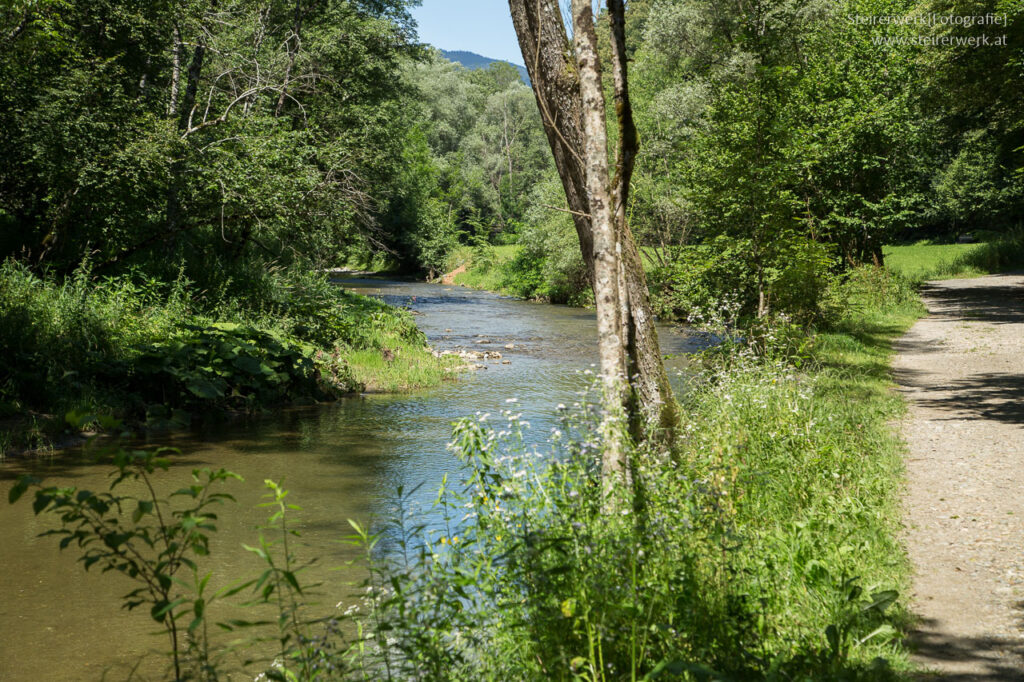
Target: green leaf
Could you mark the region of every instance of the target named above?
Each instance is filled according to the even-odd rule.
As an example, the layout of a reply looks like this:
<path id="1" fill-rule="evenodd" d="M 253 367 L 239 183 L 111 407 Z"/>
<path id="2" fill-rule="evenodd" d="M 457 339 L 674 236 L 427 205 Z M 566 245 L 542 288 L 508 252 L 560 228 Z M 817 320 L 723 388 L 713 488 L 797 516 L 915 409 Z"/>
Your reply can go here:
<path id="1" fill-rule="evenodd" d="M 282 571 L 282 575 L 289 584 L 300 594 L 302 594 L 302 589 L 299 584 L 296 577 L 291 571 Z"/>
<path id="2" fill-rule="evenodd" d="M 266 366 L 262 364 L 259 359 L 249 356 L 241 356 L 234 359 L 231 364 L 239 370 L 255 376 L 262 375 Z"/>
<path id="3" fill-rule="evenodd" d="M 875 593 L 872 596 L 873 601 L 862 608 L 862 612 L 874 611 L 883 612 L 897 600 L 899 596 L 898 590 L 887 590 Z"/>
<path id="4" fill-rule="evenodd" d="M 151 609 L 151 615 L 154 620 L 158 622 L 163 622 L 167 614 L 188 600 L 182 597 L 170 602 L 162 601 L 155 604 Z"/>
<path id="5" fill-rule="evenodd" d="M 207 379 L 199 377 L 192 379 L 186 384 L 186 388 L 197 397 L 208 400 L 212 400 L 223 397 L 223 391 Z"/>

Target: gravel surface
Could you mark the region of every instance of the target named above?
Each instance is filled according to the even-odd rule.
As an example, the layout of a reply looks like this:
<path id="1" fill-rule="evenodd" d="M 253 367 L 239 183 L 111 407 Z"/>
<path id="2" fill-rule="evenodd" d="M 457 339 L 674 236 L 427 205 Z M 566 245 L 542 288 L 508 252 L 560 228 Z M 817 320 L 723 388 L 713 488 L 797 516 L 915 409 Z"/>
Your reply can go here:
<path id="1" fill-rule="evenodd" d="M 913 638 L 918 662 L 943 680 L 1024 681 L 1024 275 L 1004 275 L 930 283 L 923 292 L 930 313 L 896 344 L 895 378 L 910 406 L 903 430 L 908 447 L 905 513 L 906 542 L 915 570 L 913 607 L 920 620 Z"/>

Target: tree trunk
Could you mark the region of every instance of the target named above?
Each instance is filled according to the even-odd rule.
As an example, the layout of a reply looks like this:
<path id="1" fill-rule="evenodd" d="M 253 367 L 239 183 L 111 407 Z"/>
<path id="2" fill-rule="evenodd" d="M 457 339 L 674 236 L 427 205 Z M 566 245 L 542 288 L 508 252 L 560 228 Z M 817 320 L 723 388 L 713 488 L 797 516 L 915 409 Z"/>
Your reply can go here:
<path id="1" fill-rule="evenodd" d="M 181 108 L 178 129 L 183 132 L 190 129 L 197 99 L 198 86 L 205 58 L 205 38 L 201 35 L 197 41 L 187 75 L 187 80 Z"/>
<path id="2" fill-rule="evenodd" d="M 642 413 L 667 445 L 672 445 L 679 416 L 664 367 L 641 254 L 635 244 L 626 216 L 631 181 L 639 146 L 639 138 L 633 117 L 628 85 L 627 71 L 628 55 L 625 32 L 625 5 L 623 0 L 607 0 L 610 22 L 614 96 L 618 133 L 618 150 L 616 176 L 613 184 L 616 223 L 619 237 L 622 276 L 621 283 L 624 293 L 623 324 L 629 332 L 627 336 L 627 350 L 629 358 L 629 376 L 633 378 L 635 396 L 641 409 L 630 410 L 633 417 L 631 429 L 637 439 L 643 436 L 642 429 L 646 426 L 640 418 Z"/>
<path id="3" fill-rule="evenodd" d="M 173 31 L 172 69 L 171 73 L 170 94 L 167 111 L 168 117 L 174 120 L 178 115 L 178 105 L 183 45 L 181 40 L 180 29 L 176 26 Z"/>
<path id="4" fill-rule="evenodd" d="M 584 175 L 593 239 L 593 286 L 596 304 L 600 363 L 603 386 L 603 406 L 605 414 L 601 429 L 604 445 L 602 469 L 606 481 L 611 481 L 615 477 L 628 476 L 625 407 L 628 395 L 627 372 L 623 319 L 621 315 L 622 303 L 629 299 L 621 291 L 621 249 L 615 222 L 608 160 L 604 97 L 591 0 L 572 0 L 574 39 L 582 106 Z"/>
<path id="5" fill-rule="evenodd" d="M 181 230 L 182 210 L 180 190 L 185 173 L 185 163 L 184 152 L 180 152 L 178 157 L 172 162 L 170 170 L 171 175 L 167 201 L 165 235 L 165 242 L 169 251 L 173 250 L 177 243 L 179 234 Z M 177 126 L 179 131 L 184 132 L 190 128 L 195 107 L 197 94 L 205 56 L 205 41 L 201 35 L 194 49 L 192 59 L 188 69 L 186 85 L 180 109 L 177 113 Z"/>
<path id="6" fill-rule="evenodd" d="M 617 259 L 616 288 L 622 292 L 617 303 L 620 319 L 620 342 L 625 345 L 629 363 L 627 369 L 635 401 L 630 407 L 631 432 L 640 439 L 653 427 L 656 439 L 667 449 L 673 443 L 678 415 L 663 363 L 641 258 L 626 221 L 629 182 L 638 145 L 628 94 L 624 40 L 624 6 L 621 1 L 611 0 L 609 4 L 613 29 L 613 70 L 616 111 L 620 134 L 615 180 L 605 185 L 611 197 Z M 593 219 L 600 211 L 591 206 L 588 185 L 584 123 L 584 98 L 579 65 L 570 61 L 573 57 L 558 0 L 509 0 L 510 10 L 545 128 L 546 133 L 571 211 L 595 297 L 600 300 Z"/>

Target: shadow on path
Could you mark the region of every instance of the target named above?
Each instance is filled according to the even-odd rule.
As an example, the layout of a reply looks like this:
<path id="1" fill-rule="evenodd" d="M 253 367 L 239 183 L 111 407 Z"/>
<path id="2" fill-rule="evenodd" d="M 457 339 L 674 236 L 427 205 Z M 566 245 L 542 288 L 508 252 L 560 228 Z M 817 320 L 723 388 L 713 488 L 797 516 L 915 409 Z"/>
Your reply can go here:
<path id="1" fill-rule="evenodd" d="M 976 418 L 1012 424 L 1024 424 L 1024 375 L 1014 374 L 982 373 L 957 381 L 945 386 L 931 386 L 930 390 L 939 393 L 938 395 L 927 394 L 917 399 L 918 404 L 931 409 L 942 410 L 958 413 L 949 417 L 951 419 L 966 418 Z M 914 386 L 913 378 L 904 385 Z"/>
<path id="2" fill-rule="evenodd" d="M 923 284 L 921 293 L 928 302 L 929 311 L 933 317 L 983 321 L 998 324 L 1024 323 L 1024 287 L 994 283 L 960 287 L 939 282 Z"/>
<path id="3" fill-rule="evenodd" d="M 944 671 L 941 675 L 923 674 L 916 677 L 920 680 L 939 679 L 948 682 L 1024 682 L 1024 672 L 1018 664 L 1024 654 L 1024 642 L 1014 642 L 994 637 L 977 637 L 969 638 L 944 636 L 935 621 L 925 620 L 911 636 L 910 643 L 920 657 L 937 664 L 948 664 L 951 668 L 961 664 L 973 669 L 969 672 Z"/>
<path id="4" fill-rule="evenodd" d="M 921 290 L 930 314 L 895 344 L 894 376 L 910 402 L 911 418 L 904 427 L 910 449 L 908 461 L 908 548 L 919 575 L 915 608 L 922 618 L 908 638 L 917 660 L 927 671 L 914 679 L 949 682 L 1024 682 L 1024 605 L 1007 598 L 1003 576 L 1017 571 L 1024 547 L 1024 528 L 1017 519 L 1024 499 L 1024 437 L 1019 430 L 1024 419 L 1024 277 L 1017 274 L 927 283 Z M 956 573 L 964 561 L 985 566 L 967 578 Z M 1000 552 L 985 550 L 996 527 Z M 954 521 L 969 512 L 978 517 L 969 527 Z M 966 447 L 976 451 L 968 466 L 962 455 Z M 941 424 L 948 421 L 961 422 L 950 429 Z"/>

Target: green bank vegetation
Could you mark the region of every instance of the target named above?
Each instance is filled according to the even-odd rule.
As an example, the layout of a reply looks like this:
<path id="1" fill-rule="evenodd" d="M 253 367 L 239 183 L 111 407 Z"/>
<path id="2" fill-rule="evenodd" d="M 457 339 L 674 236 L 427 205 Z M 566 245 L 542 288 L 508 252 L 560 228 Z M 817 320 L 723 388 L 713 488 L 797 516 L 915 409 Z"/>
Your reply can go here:
<path id="1" fill-rule="evenodd" d="M 126 493 L 170 466 L 163 453 L 117 452 L 113 487 L 105 493 L 56 488 L 25 478 L 10 499 L 32 490 L 36 512 L 58 515 L 62 546 L 78 547 L 85 562 L 139 581 L 126 605 L 145 608 L 169 633 L 177 680 L 227 676 L 208 604 L 238 597 L 278 610 L 270 623 L 224 622 L 224 630 L 253 631 L 265 646 L 248 671 L 276 679 L 886 680 L 907 672 L 902 601 L 909 573 L 898 543 L 900 444 L 888 427 L 902 407 L 887 377 L 891 341 L 921 313 L 910 280 L 1000 269 L 1019 261 L 1024 137 L 1019 49 L 928 48 L 904 39 L 926 29 L 914 24 L 850 22 L 848 16 L 1002 13 L 1010 41 L 1021 41 L 1024 10 L 1014 1 L 810 0 L 632 0 L 624 13 L 632 93 L 641 146 L 625 212 L 645 260 L 656 314 L 707 326 L 723 343 L 697 361 L 669 458 L 647 440 L 631 449 L 634 504 L 609 515 L 596 413 L 581 399 L 538 457 L 516 438 L 522 417 L 509 411 L 495 427 L 471 419 L 456 426 L 454 446 L 465 464 L 439 492 L 432 522 L 405 509 L 378 528 L 354 528 L 371 576 L 347 609 L 318 613 L 301 585 L 283 490 L 271 485 L 272 527 L 252 552 L 262 564 L 255 579 L 211 594 L 201 565 L 217 522 L 210 508 L 229 472 L 205 471 L 169 498 Z M 432 278 L 472 261 L 461 282 L 531 298 L 581 304 L 591 296 L 574 224 L 548 150 L 534 96 L 510 65 L 469 72 L 419 44 L 406 0 L 266 3 L 248 0 L 162 4 L 143 14 L 121 0 L 65 0 L 9 3 L 0 13 L 8 48 L 0 57 L 0 415 L 10 426 L 4 444 L 39 445 L 70 418 L 72 430 L 118 424 L 183 425 L 196 413 L 249 411 L 289 402 L 331 399 L 353 390 L 398 390 L 439 382 L 450 368 L 431 354 L 408 314 L 334 287 L 318 273 L 341 264 L 383 262 Z M 885 247 L 899 236 L 958 235 L 981 227 L 992 233 L 981 247 Z M 610 60 L 608 21 L 598 20 L 600 58 Z M 873 267 L 887 258 L 905 277 Z M 986 27 L 957 27 L 974 38 Z"/>
<path id="2" fill-rule="evenodd" d="M 248 413 L 288 403 L 330 400 L 358 391 L 401 391 L 437 384 L 455 373 L 451 361 L 436 358 L 408 313 L 331 285 L 322 275 L 269 272 L 254 290 L 263 296 L 222 300 L 198 293 L 185 276 L 167 284 L 138 273 L 99 279 L 87 270 L 78 271 L 60 284 L 36 275 L 24 266 L 10 260 L 0 265 L 0 345 L 6 350 L 0 359 L 0 417 L 5 425 L 1 438 L 5 449 L 42 448 L 69 436 L 65 414 L 101 414 L 151 428 L 185 427 L 198 415 Z"/>

